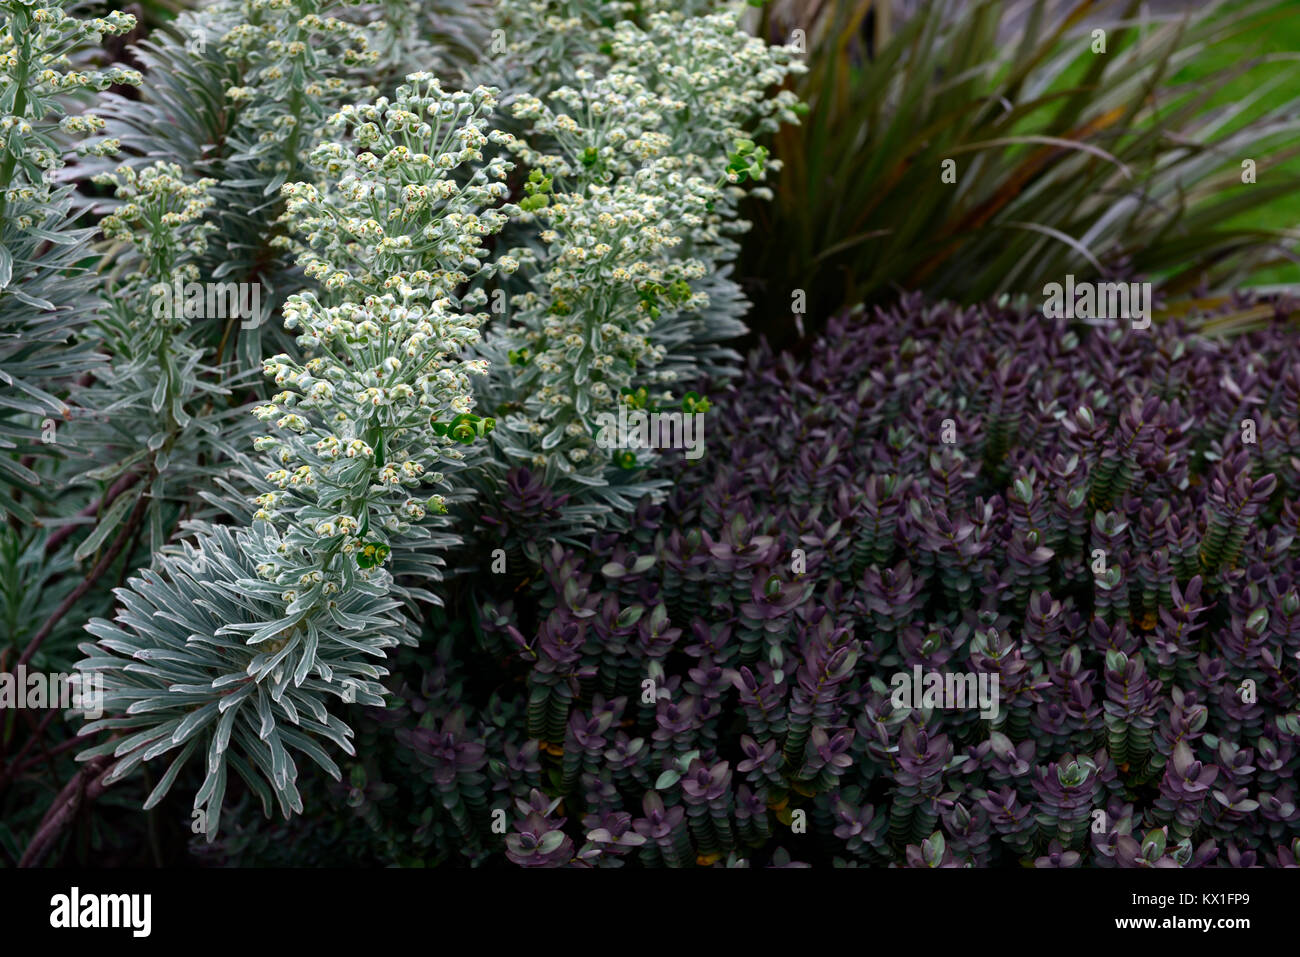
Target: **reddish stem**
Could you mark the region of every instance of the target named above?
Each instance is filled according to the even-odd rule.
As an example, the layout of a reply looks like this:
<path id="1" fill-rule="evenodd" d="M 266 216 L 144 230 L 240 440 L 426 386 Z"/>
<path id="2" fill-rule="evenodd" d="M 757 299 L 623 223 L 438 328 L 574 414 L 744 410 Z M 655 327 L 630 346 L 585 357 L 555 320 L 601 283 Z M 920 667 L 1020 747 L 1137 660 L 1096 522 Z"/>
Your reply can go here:
<path id="1" fill-rule="evenodd" d="M 106 788 L 103 779 L 110 769 L 110 760 L 107 755 L 93 760 L 74 777 L 55 798 L 19 862 L 19 867 L 33 867 L 38 865 L 62 830 L 69 824 L 83 803 L 96 799 Z"/>
<path id="2" fill-rule="evenodd" d="M 90 503 L 78 512 L 78 517 L 92 517 L 106 509 L 116 498 L 139 482 L 143 475 L 140 471 L 121 475 L 108 490 L 101 500 Z M 52 532 L 46 543 L 45 550 L 47 556 L 53 554 L 61 544 L 81 527 L 79 524 L 67 524 Z"/>
<path id="3" fill-rule="evenodd" d="M 17 662 L 19 666 L 26 664 L 53 630 L 56 625 L 104 573 L 124 549 L 134 531 L 135 527 L 141 520 L 148 502 L 148 498 L 142 494 L 126 524 L 121 530 L 108 550 L 91 572 L 72 592 L 68 594 L 33 638 Z"/>

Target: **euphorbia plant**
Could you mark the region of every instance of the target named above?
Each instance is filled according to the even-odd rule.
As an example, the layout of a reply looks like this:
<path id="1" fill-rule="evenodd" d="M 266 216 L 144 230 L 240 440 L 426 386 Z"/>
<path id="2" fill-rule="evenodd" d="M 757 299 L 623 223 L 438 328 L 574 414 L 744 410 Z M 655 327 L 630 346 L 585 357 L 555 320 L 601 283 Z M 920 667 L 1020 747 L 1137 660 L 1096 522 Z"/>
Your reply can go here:
<path id="1" fill-rule="evenodd" d="M 249 527 L 236 531 L 199 527 L 192 547 L 161 557 L 158 571 L 132 581 L 116 625 L 96 620 L 89 628 L 101 641 L 81 667 L 106 674 L 105 717 L 89 728 L 133 733 L 88 750 L 82 758 L 112 754 L 117 778 L 144 761 L 180 749 L 148 804 L 161 800 L 200 741 L 206 742 L 208 775 L 194 802 L 210 837 L 218 825 L 229 763 L 269 805 L 272 792 L 286 814 L 302 808 L 290 748 L 305 753 L 337 777 L 338 769 L 310 733 L 329 739 L 350 753 L 350 730 L 325 710 L 325 699 L 383 705 L 382 668 L 369 662 L 409 633 L 385 558 L 400 543 L 438 574 L 423 550 L 446 543 L 421 523 L 430 512 L 446 512 L 444 497 L 418 498 L 414 490 L 445 477 L 439 467 L 462 459 L 460 430 L 473 403 L 468 377 L 486 372 L 483 360 L 461 358 L 485 316 L 462 312 L 474 299 L 456 297 L 457 286 L 493 269 L 480 242 L 504 221 L 493 207 L 502 194 L 488 180 L 505 178 L 508 162 L 482 159 L 492 90 L 445 94 L 430 76 L 413 74 L 394 100 L 339 113 L 338 126 L 355 125 L 354 145 L 324 144 L 311 154 L 323 185 L 288 184 L 288 214 L 307 239 L 301 258 L 309 274 L 323 279 L 324 292 L 295 295 L 284 305 L 285 326 L 297 332 L 303 359 L 281 354 L 266 360 L 265 371 L 283 390 L 255 412 L 275 429 L 254 444 L 272 460 Z M 207 589 L 223 595 L 159 628 L 131 609 L 186 606 Z M 466 184 L 452 179 L 458 166 L 481 163 Z"/>
<path id="2" fill-rule="evenodd" d="M 117 64 L 104 69 L 74 68 L 70 58 L 104 38 L 128 33 L 137 23 L 132 15 L 116 11 L 99 18 L 82 19 L 65 12 L 66 0 L 52 0 L 39 6 L 22 0 L 5 0 L 0 6 L 0 329 L 0 516 L 34 523 L 32 496 L 43 496 L 40 460 L 69 451 L 53 439 L 51 431 L 73 416 L 65 397 L 70 381 L 101 362 L 83 328 L 96 317 L 95 282 L 85 266 L 93 233 L 79 217 L 86 205 L 71 185 L 60 181 L 67 166 L 68 140 L 103 133 L 106 123 L 95 111 L 75 108 L 76 97 L 105 92 L 111 85 L 136 86 L 142 79 L 138 71 Z M 75 148 L 84 157 L 114 155 L 119 145 L 113 137 L 96 137 Z"/>
<path id="3" fill-rule="evenodd" d="M 733 236 L 749 226 L 735 214 L 737 204 L 765 175 L 764 152 L 750 138 L 797 119 L 789 91 L 769 92 L 801 67 L 790 48 L 768 45 L 746 34 L 733 11 L 701 16 L 649 12 L 641 25 L 628 19 L 608 27 L 601 12 L 580 4 L 553 39 L 522 32 L 511 35 L 514 55 L 548 62 L 557 44 L 587 51 L 543 78 L 542 88 L 513 91 L 510 113 L 523 124 L 523 137 L 512 147 L 531 170 L 520 205 L 525 223 L 536 221 L 544 249 L 521 263 L 528 286 L 512 299 L 510 321 L 489 337 L 488 354 L 510 363 L 514 376 L 494 385 L 491 401 L 506 410 L 498 440 L 506 455 L 541 473 L 552 484 L 587 498 L 603 485 L 626 486 L 631 477 L 619 474 L 654 463 L 654 450 L 609 450 L 598 441 L 598 416 L 616 411 L 623 394 L 645 389 L 652 403 L 676 406 L 682 389 L 705 375 L 727 375 L 730 353 L 719 343 L 744 331 L 738 320 L 744 305 L 724 266 L 738 248 Z M 608 504 L 630 512 L 634 487 L 597 493 Z M 505 24 L 538 16 L 541 7 L 506 3 Z"/>

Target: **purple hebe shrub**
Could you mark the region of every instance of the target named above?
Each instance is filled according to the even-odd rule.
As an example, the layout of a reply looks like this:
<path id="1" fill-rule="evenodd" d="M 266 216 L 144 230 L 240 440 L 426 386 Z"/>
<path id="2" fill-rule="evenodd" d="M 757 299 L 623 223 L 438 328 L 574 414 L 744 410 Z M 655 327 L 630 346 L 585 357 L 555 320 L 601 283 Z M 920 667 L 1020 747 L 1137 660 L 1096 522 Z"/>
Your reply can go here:
<path id="1" fill-rule="evenodd" d="M 405 685 L 395 745 L 417 798 L 407 812 L 421 827 L 403 850 L 427 860 L 510 861 L 525 866 L 981 866 L 1098 867 L 1295 866 L 1300 853 L 1298 668 L 1300 627 L 1300 340 L 1281 325 L 1226 341 L 1202 340 L 1177 325 L 1081 329 L 1011 305 L 961 309 L 906 296 L 895 309 L 839 317 L 803 359 L 756 350 L 737 384 L 711 396 L 705 458 L 683 465 L 665 502 L 642 501 L 625 531 L 511 555 L 510 574 L 474 576 L 443 624 L 461 629 L 421 665 L 420 691 Z M 895 707 L 891 679 L 914 670 L 999 678 L 999 714 L 983 718 L 976 707 Z M 558 502 L 522 470 L 490 524 L 497 528 L 545 528 Z"/>
<path id="2" fill-rule="evenodd" d="M 535 582 L 538 620 L 525 638 L 513 607 L 484 601 L 486 629 L 500 628 L 528 661 L 530 728 L 557 766 L 583 761 L 558 781 L 588 815 L 627 813 L 657 851 L 640 851 L 643 863 L 683 863 L 687 840 L 701 863 L 782 842 L 812 858 L 849 864 L 1099 866 L 1192 866 L 1243 859 L 1278 867 L 1292 861 L 1300 829 L 1294 799 L 1300 600 L 1300 343 L 1282 326 L 1226 342 L 1202 341 L 1175 325 L 1082 329 L 1010 306 L 961 309 L 908 297 L 895 310 L 838 319 L 804 359 L 756 351 L 740 384 L 712 398 L 706 460 L 685 468 L 661 509 L 644 503 L 629 534 L 597 537 L 589 553 L 555 546 Z M 999 676 L 1000 714 L 989 722 L 972 709 L 894 708 L 890 677 L 913 668 Z M 630 703 L 602 730 L 603 756 L 581 746 L 564 722 L 591 723 L 596 695 L 622 695 Z M 1256 753 L 1278 770 L 1264 777 Z"/>

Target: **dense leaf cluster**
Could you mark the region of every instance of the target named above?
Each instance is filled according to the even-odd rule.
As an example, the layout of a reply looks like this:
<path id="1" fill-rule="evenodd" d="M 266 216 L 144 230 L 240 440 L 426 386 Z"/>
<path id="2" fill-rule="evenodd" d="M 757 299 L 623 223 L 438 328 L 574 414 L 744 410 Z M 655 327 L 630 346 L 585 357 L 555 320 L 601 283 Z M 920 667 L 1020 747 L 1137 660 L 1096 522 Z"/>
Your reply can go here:
<path id="1" fill-rule="evenodd" d="M 370 844 L 360 859 L 507 859 L 526 866 L 769 862 L 780 847 L 800 859 L 849 865 L 1294 866 L 1300 827 L 1295 788 L 1300 730 L 1295 691 L 1300 640 L 1300 430 L 1300 350 L 1280 326 L 1227 343 L 1191 339 L 1178 327 L 1076 329 L 1021 305 L 960 309 L 911 298 L 892 311 L 837 318 L 806 360 L 758 351 L 735 387 L 719 393 L 707 458 L 684 471 L 664 505 L 642 502 L 628 533 L 599 535 L 581 548 L 553 547 L 540 563 L 478 584 L 458 609 L 474 620 L 442 641 L 417 685 L 400 687 L 407 709 L 376 720 L 398 723 L 396 749 L 359 763 L 348 801 L 389 845 Z M 897 706 L 893 677 L 922 670 L 999 677 L 999 714 L 990 721 L 975 707 Z M 545 521 L 560 503 L 524 471 L 507 506 L 511 522 Z M 235 847 L 255 860 L 266 835 L 242 834 Z M 298 833 L 308 840 L 329 833 L 326 816 Z M 414 842 L 395 838 L 408 831 L 401 809 L 420 820 Z M 493 811 L 504 811 L 511 831 L 493 830 Z"/>

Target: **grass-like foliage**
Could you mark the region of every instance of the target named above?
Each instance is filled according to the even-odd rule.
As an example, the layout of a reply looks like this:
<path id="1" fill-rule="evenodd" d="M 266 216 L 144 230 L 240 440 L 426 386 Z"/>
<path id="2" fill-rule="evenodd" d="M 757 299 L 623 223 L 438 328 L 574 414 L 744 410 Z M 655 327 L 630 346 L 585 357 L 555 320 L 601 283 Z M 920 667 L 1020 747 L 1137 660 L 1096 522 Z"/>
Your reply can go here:
<path id="1" fill-rule="evenodd" d="M 1293 96 L 1242 123 L 1235 121 L 1294 72 L 1268 69 L 1269 55 L 1245 56 L 1206 75 L 1179 78 L 1180 68 L 1237 39 L 1261 35 L 1293 14 L 1286 3 L 1200 4 L 1186 13 L 1144 18 L 1137 3 L 1079 3 L 1056 15 L 1038 0 L 1013 21 L 1001 0 L 923 4 L 874 50 L 863 24 L 876 3 L 861 1 L 818 5 L 815 20 L 801 4 L 774 4 L 767 12 L 766 34 L 785 43 L 796 27 L 806 34 L 808 70 L 794 86 L 810 108 L 805 123 L 777 132 L 773 149 L 786 165 L 773 202 L 752 211 L 763 241 L 751 244 L 741 270 L 754 284 L 758 328 L 786 339 L 796 289 L 808 317 L 823 317 L 843 303 L 890 298 L 901 287 L 972 303 L 1003 292 L 1034 290 L 1068 272 L 1083 276 L 1142 274 L 1169 298 L 1200 288 L 1222 293 L 1273 262 L 1295 262 L 1295 231 L 1250 224 L 1248 217 L 1297 192 L 1297 177 L 1283 164 L 1300 151 L 1300 102 Z M 1252 94 L 1224 105 L 1215 90 L 1237 78 L 1256 78 Z M 1252 181 L 1244 182 L 1243 160 L 1256 164 Z"/>

